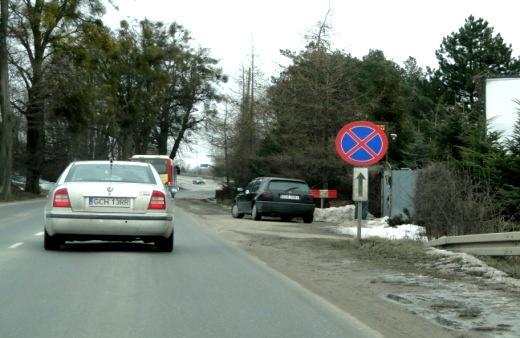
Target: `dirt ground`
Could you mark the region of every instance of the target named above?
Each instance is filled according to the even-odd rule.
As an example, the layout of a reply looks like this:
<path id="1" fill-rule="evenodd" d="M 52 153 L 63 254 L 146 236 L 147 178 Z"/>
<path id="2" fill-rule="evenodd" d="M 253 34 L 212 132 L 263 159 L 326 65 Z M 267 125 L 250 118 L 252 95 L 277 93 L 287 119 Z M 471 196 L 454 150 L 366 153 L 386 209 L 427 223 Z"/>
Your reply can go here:
<path id="1" fill-rule="evenodd" d="M 176 204 L 197 217 L 220 237 L 263 261 L 272 268 L 282 273 L 312 292 L 322 297 L 387 337 L 516 337 L 518 332 L 512 325 L 480 307 L 480 300 L 473 296 L 484 294 L 491 299 L 501 298 L 496 293 L 504 290 L 484 290 L 482 286 L 453 281 L 447 276 L 436 276 L 429 267 L 419 264 L 414 260 L 398 259 L 391 257 L 381 257 L 376 254 L 365 255 L 350 237 L 336 234 L 333 230 L 334 225 L 322 222 L 305 224 L 300 221 L 282 222 L 276 218 L 254 221 L 247 217 L 243 219 L 232 219 L 227 209 L 207 201 L 178 199 Z M 516 313 L 517 303 L 508 299 L 506 304 L 512 304 L 511 313 Z M 476 305 L 463 300 L 469 298 L 475 298 Z M 518 322 L 516 317 L 510 317 L 512 322 Z M 457 300 L 458 293 L 463 299 Z M 495 304 L 503 308 L 504 304 Z"/>

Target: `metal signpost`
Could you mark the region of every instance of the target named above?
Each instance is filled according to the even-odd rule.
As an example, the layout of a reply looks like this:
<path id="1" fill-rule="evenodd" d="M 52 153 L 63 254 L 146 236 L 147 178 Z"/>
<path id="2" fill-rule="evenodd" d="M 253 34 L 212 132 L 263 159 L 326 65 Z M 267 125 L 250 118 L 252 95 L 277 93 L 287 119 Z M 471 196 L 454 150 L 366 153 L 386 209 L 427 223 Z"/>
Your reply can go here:
<path id="1" fill-rule="evenodd" d="M 357 234 L 357 238 L 361 239 L 362 212 L 362 202 L 368 201 L 368 167 L 356 167 L 353 171 L 353 195 L 352 199 L 357 205 L 357 217 L 358 221 Z"/>
<path id="2" fill-rule="evenodd" d="M 357 239 L 361 240 L 362 210 L 362 202 L 368 201 L 368 166 L 372 165 L 380 161 L 385 156 L 388 146 L 388 142 L 385 131 L 379 126 L 371 122 L 365 121 L 360 121 L 347 124 L 338 133 L 336 139 L 336 150 L 340 157 L 348 163 L 354 166 L 353 182 L 353 201 L 357 203 L 358 217 Z"/>
<path id="3" fill-rule="evenodd" d="M 333 199 L 337 198 L 337 190 L 317 189 L 311 189 L 311 194 L 313 198 L 320 198 L 321 202 L 321 209 L 325 208 L 324 207 L 324 200 L 327 199 Z"/>

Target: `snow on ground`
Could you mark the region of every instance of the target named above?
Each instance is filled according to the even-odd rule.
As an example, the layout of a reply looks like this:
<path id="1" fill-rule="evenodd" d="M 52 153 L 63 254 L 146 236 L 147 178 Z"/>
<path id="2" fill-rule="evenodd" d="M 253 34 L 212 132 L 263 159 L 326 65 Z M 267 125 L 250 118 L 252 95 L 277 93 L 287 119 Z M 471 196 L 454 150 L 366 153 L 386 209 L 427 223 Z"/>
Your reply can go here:
<path id="1" fill-rule="evenodd" d="M 486 284 L 496 286 L 501 285 L 520 289 L 520 280 L 509 277 L 506 273 L 489 266 L 484 262 L 473 256 L 466 253 L 454 252 L 433 248 L 429 248 L 427 252 L 437 258 L 430 263 L 427 263 L 428 267 L 438 269 L 450 274 L 474 277 Z M 362 238 L 377 237 L 393 240 L 400 239 L 409 239 L 427 242 L 427 238 L 424 234 L 424 228 L 413 224 L 405 224 L 394 227 L 389 226 L 387 222 L 388 217 L 374 218 L 363 222 L 362 229 Z M 353 204 L 347 206 L 322 209 L 315 209 L 314 220 L 335 223 L 337 226 L 335 230 L 339 233 L 357 237 L 357 221 L 353 217 L 355 208 Z"/>
<path id="2" fill-rule="evenodd" d="M 424 231 L 424 228 L 416 225 L 410 224 L 405 224 L 394 227 L 391 227 L 387 224 L 369 228 L 361 227 L 361 238 L 378 237 L 392 240 L 405 239 L 418 240 L 423 241 L 427 241 L 426 237 L 423 235 Z M 340 226 L 337 230 L 338 233 L 354 236 L 357 236 L 357 226 L 353 227 L 354 226 Z"/>
<path id="3" fill-rule="evenodd" d="M 314 214 L 314 220 L 319 221 L 333 223 L 341 223 L 347 220 L 352 222 L 355 206 L 353 205 L 347 205 L 342 207 L 333 207 L 322 209 L 316 207 Z"/>
<path id="4" fill-rule="evenodd" d="M 505 285 L 511 287 L 520 288 L 520 280 L 510 277 L 504 272 L 491 267 L 479 259 L 469 254 L 461 252 L 455 252 L 434 248 L 429 248 L 427 253 L 436 257 L 436 260 L 429 264 L 429 266 L 443 271 L 452 274 L 460 273 L 472 276 L 489 285 Z"/>
<path id="5" fill-rule="evenodd" d="M 424 234 L 424 228 L 413 224 L 405 224 L 394 227 L 389 226 L 387 222 L 388 217 L 378 218 L 374 218 L 369 215 L 369 220 L 363 222 L 361 234 L 362 238 L 377 237 L 395 240 L 398 239 L 408 239 L 426 241 Z M 342 207 L 334 207 L 323 209 L 315 208 L 314 221 L 320 221 L 334 223 L 338 224 L 337 232 L 343 234 L 357 236 L 357 221 L 354 219 L 355 205 L 347 205 Z"/>

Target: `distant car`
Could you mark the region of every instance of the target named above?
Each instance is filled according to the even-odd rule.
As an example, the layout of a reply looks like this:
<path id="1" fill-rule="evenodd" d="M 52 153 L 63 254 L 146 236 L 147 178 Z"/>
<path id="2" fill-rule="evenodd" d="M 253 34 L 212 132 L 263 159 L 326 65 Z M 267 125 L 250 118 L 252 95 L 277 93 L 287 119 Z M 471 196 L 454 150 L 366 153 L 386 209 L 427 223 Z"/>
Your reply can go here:
<path id="1" fill-rule="evenodd" d="M 289 221 L 295 217 L 301 217 L 305 223 L 312 223 L 315 206 L 311 192 L 309 187 L 305 181 L 291 178 L 261 177 L 255 179 L 248 184 L 245 189 L 238 188 L 239 193 L 235 198 L 231 211 L 232 217 L 237 218 L 241 218 L 246 214 L 250 214 L 254 220 L 259 220 L 264 216 L 277 216 L 281 217 L 283 221 Z"/>
<path id="2" fill-rule="evenodd" d="M 196 177 L 193 181 L 193 184 L 205 184 L 205 182 L 204 178 L 200 177 Z"/>
<path id="3" fill-rule="evenodd" d="M 173 217 L 171 213 L 172 203 L 157 171 L 149 163 L 133 162 L 86 161 L 72 163 L 64 170 L 50 194 L 45 210 L 44 241 L 44 249 L 49 250 L 58 249 L 60 245 L 66 241 L 105 240 L 116 241 L 128 241 L 141 240 L 145 242 L 154 242 L 158 250 L 168 252 L 173 251 L 174 237 Z"/>
<path id="4" fill-rule="evenodd" d="M 19 188 L 21 190 L 25 190 L 26 181 L 26 177 L 25 176 L 17 175 L 13 175 L 12 177 L 11 175 L 11 180 L 12 184 Z M 49 191 L 50 190 L 54 187 L 55 183 L 40 178 L 39 181 L 39 185 L 41 190 Z"/>
<path id="5" fill-rule="evenodd" d="M 39 180 L 39 185 L 41 190 L 50 191 L 56 185 L 54 184 L 56 183 L 52 182 L 42 179 Z"/>

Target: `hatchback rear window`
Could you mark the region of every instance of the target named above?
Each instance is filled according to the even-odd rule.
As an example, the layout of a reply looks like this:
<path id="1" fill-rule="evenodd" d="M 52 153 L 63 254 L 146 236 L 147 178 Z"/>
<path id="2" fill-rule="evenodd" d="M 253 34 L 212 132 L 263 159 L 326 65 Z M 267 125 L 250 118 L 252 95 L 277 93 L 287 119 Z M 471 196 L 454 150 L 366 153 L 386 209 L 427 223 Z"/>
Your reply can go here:
<path id="1" fill-rule="evenodd" d="M 64 182 L 122 182 L 133 183 L 156 184 L 153 174 L 150 168 L 146 166 L 125 165 L 113 164 L 112 166 L 109 164 L 76 164 L 71 168 Z"/>
<path id="2" fill-rule="evenodd" d="M 286 191 L 297 191 L 308 192 L 309 188 L 307 184 L 302 182 L 292 181 L 274 180 L 276 181 L 271 181 L 268 188 L 269 190 Z"/>

